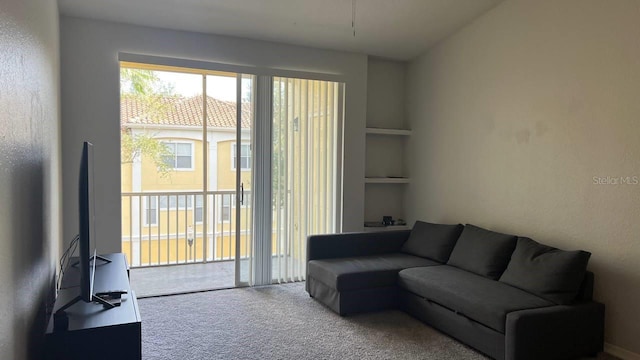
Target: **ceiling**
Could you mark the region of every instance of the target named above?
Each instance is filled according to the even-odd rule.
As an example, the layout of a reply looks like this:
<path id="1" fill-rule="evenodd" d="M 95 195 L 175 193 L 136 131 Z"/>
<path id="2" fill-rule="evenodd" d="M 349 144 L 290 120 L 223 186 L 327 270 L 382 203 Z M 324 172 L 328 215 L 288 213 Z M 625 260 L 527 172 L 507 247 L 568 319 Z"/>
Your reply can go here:
<path id="1" fill-rule="evenodd" d="M 504 0 L 187 0 L 58 0 L 61 14 L 163 28 L 234 36 L 321 48 L 354 52 L 400 60 L 409 60 L 423 53 L 431 46 L 495 6 Z M 355 37 L 352 22 L 354 2 L 355 6 Z"/>

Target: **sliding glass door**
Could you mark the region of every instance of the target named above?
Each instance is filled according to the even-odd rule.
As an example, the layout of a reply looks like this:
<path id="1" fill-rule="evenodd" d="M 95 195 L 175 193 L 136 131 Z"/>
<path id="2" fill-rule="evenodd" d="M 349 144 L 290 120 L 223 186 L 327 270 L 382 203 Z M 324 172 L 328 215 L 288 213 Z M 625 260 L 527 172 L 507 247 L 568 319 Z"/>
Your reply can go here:
<path id="1" fill-rule="evenodd" d="M 236 107 L 236 118 L 239 119 L 239 124 L 236 128 L 236 142 L 232 150 L 233 164 L 235 171 L 235 178 L 236 194 L 235 203 L 239 205 L 235 206 L 235 231 L 236 235 L 235 252 L 235 282 L 236 286 L 247 286 L 252 284 L 253 273 L 252 269 L 253 249 L 253 189 L 254 176 L 253 171 L 253 126 L 255 122 L 255 110 L 254 91 L 256 78 L 252 75 L 242 74 L 236 74 L 236 103 L 241 105 Z"/>
<path id="2" fill-rule="evenodd" d="M 253 156 L 253 239 L 250 284 L 260 285 L 304 280 L 306 272 L 306 240 L 308 235 L 335 232 L 340 229 L 341 207 L 341 135 L 343 108 L 343 84 L 327 81 L 265 76 L 258 76 L 256 83 L 254 136 L 252 140 Z"/>
<path id="3" fill-rule="evenodd" d="M 229 287 L 249 284 L 251 243 L 252 131 L 254 108 L 252 101 L 253 77 L 236 73 L 123 62 L 121 66 L 122 188 L 122 248 L 134 269 L 133 278 L 142 296 Z"/>
<path id="4" fill-rule="evenodd" d="M 340 171 L 340 154 L 339 149 L 342 119 L 342 85 L 336 82 L 278 77 L 273 77 L 272 160 L 272 210 L 273 216 L 272 235 L 273 267 L 272 278 L 274 282 L 300 281 L 305 279 L 306 269 L 306 239 L 308 235 L 334 232 L 339 229 Z"/>
<path id="5" fill-rule="evenodd" d="M 128 254 L 133 267 L 161 267 L 217 263 L 222 266 L 190 270 L 197 286 L 191 290 L 305 280 L 307 235 L 340 231 L 341 205 L 341 146 L 344 84 L 330 81 L 280 77 L 122 62 L 123 89 L 132 88 L 132 92 L 123 92 L 121 107 L 123 176 L 122 181 L 123 251 Z M 208 283 L 213 276 L 204 276 L 198 271 L 220 271 L 216 285 Z M 178 276 L 173 288 L 181 288 Z"/>

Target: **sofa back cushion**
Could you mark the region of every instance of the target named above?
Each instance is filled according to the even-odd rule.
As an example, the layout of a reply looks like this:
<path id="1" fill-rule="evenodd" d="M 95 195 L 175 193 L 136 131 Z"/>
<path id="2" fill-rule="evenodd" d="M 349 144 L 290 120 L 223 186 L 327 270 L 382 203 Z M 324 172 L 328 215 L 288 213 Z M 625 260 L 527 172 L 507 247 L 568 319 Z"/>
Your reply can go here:
<path id="1" fill-rule="evenodd" d="M 442 263 L 446 263 L 464 227 L 460 224 L 454 225 L 434 224 L 420 221 L 416 221 L 408 239 L 404 244 L 401 251 L 405 253 L 426 258 L 437 261 Z"/>
<path id="2" fill-rule="evenodd" d="M 537 295 L 557 304 L 570 304 L 576 299 L 585 275 L 587 264 L 591 254 L 585 251 L 565 251 L 541 244 L 529 238 L 520 237 L 517 241 L 517 245 L 507 268 L 501 277 L 500 281 Z"/>
<path id="3" fill-rule="evenodd" d="M 464 228 L 452 252 L 447 264 L 496 280 L 501 276 L 508 264 L 516 245 L 517 236 L 504 234 L 487 230 L 473 225 L 468 224 Z"/>

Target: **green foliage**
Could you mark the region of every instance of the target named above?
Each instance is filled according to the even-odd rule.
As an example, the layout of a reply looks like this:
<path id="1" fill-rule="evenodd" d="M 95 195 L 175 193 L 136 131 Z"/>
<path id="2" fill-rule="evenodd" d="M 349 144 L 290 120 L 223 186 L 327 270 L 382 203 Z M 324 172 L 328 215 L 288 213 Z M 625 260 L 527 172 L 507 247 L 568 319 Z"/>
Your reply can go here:
<path id="1" fill-rule="evenodd" d="M 170 106 L 164 101 L 165 96 L 174 96 L 174 90 L 172 85 L 161 81 L 154 71 L 128 68 L 121 68 L 120 78 L 121 86 L 121 98 L 131 97 L 143 105 L 146 118 L 155 122 L 160 122 L 165 119 Z M 172 169 L 164 159 L 172 154 L 169 148 L 152 136 L 145 134 L 132 135 L 130 130 L 123 128 L 121 138 L 121 163 L 131 163 L 136 157 L 146 157 L 154 162 L 161 176 L 166 176 Z"/>
<path id="2" fill-rule="evenodd" d="M 121 68 L 120 76 L 121 88 L 121 93 L 126 94 L 132 94 L 145 96 L 168 95 L 174 95 L 174 88 L 172 84 L 161 81 L 155 72 L 151 70 L 147 70 L 127 68 Z"/>
<path id="3" fill-rule="evenodd" d="M 120 80 L 121 84 L 121 97 L 126 98 L 133 98 L 143 106 L 147 119 L 158 123 L 163 120 L 170 109 L 168 104 L 163 100 L 168 96 L 175 96 L 173 84 L 166 83 L 161 80 L 154 71 L 128 68 L 121 68 Z"/>
<path id="4" fill-rule="evenodd" d="M 286 157 L 286 150 L 287 140 L 285 136 L 288 125 L 289 127 L 287 116 L 287 109 L 283 106 L 287 93 L 285 89 L 285 83 L 279 78 L 275 78 L 273 85 L 273 127 L 272 131 L 273 137 L 272 166 L 272 190 L 273 194 L 280 194 L 279 203 L 276 196 L 272 196 L 272 206 L 275 208 L 283 208 L 285 205 L 285 200 L 287 192 L 286 186 L 287 166 L 285 161 Z"/>
<path id="5" fill-rule="evenodd" d="M 150 135 L 144 134 L 140 134 L 132 135 L 130 132 L 126 131 L 122 133 L 121 142 L 121 150 L 122 152 L 121 163 L 132 163 L 135 158 L 140 156 L 145 156 L 154 162 L 158 169 L 158 173 L 162 176 L 166 176 L 172 168 L 165 160 L 168 157 L 172 156 L 171 150 L 163 143 L 157 140 Z"/>

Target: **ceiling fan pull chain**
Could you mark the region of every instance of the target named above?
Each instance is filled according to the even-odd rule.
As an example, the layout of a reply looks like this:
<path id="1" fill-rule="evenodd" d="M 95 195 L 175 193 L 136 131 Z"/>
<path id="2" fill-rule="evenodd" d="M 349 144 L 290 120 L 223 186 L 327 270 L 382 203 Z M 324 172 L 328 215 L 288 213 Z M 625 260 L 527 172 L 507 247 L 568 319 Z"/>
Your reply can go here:
<path id="1" fill-rule="evenodd" d="M 355 38 L 356 34 L 355 24 L 356 4 L 356 0 L 352 0 L 352 23 L 353 35 Z"/>

